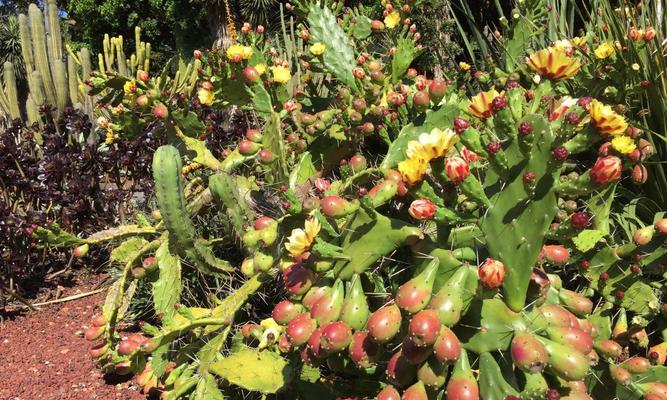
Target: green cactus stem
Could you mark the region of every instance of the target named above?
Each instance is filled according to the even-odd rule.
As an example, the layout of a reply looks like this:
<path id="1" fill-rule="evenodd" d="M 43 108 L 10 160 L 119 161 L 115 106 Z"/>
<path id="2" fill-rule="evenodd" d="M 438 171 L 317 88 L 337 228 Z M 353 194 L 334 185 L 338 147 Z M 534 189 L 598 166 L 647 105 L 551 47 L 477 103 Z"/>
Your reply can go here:
<path id="1" fill-rule="evenodd" d="M 3 72 L 4 90 L 5 100 L 7 104 L 8 113 L 11 118 L 21 118 L 18 100 L 18 97 L 15 72 L 13 64 L 9 62 L 5 62 L 3 65 Z M 0 87 L 0 92 L 3 92 L 3 88 Z"/>
<path id="2" fill-rule="evenodd" d="M 222 360 L 212 364 L 209 368 L 212 373 L 222 378 L 235 385 L 251 391 L 255 391 L 267 394 L 271 394 L 277 392 L 288 384 L 292 375 L 292 368 L 286 360 L 276 353 L 268 351 L 260 351 L 253 349 L 244 349 L 227 357 Z"/>

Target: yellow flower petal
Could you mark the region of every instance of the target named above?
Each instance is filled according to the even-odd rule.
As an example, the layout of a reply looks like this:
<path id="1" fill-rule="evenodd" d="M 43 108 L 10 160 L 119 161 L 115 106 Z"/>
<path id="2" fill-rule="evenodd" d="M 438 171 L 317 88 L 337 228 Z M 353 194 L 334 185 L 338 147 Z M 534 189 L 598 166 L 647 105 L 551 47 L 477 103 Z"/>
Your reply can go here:
<path id="1" fill-rule="evenodd" d="M 200 88 L 197 93 L 198 99 L 201 104 L 206 105 L 212 105 L 214 100 L 215 95 L 214 94 L 211 90 Z"/>
<path id="2" fill-rule="evenodd" d="M 390 13 L 384 18 L 384 23 L 385 25 L 388 29 L 392 29 L 396 27 L 401 21 L 401 16 L 399 12 L 395 10 Z"/>
<path id="3" fill-rule="evenodd" d="M 589 113 L 593 124 L 599 132 L 604 135 L 610 135 L 615 136 L 624 134 L 626 132 L 628 125 L 624 117 L 618 114 L 612 110 L 611 106 L 605 105 L 594 98 L 589 106 Z"/>
<path id="4" fill-rule="evenodd" d="M 270 68 L 274 82 L 283 83 L 288 83 L 291 78 L 291 74 L 288 68 L 281 66 L 272 66 Z"/>
<path id="5" fill-rule="evenodd" d="M 613 149 L 622 154 L 629 154 L 633 152 L 637 147 L 634 141 L 631 137 L 624 135 L 619 136 L 615 137 L 611 140 L 611 145 Z"/>
<path id="6" fill-rule="evenodd" d="M 491 108 L 491 104 L 494 98 L 502 95 L 494 89 L 490 90 L 485 92 L 481 92 L 472 98 L 468 106 L 468 110 L 470 114 L 480 119 L 484 119 L 489 118 L 492 114 Z"/>
<path id="7" fill-rule="evenodd" d="M 550 46 L 549 48 L 540 50 L 530 55 L 526 60 L 527 64 L 543 77 L 558 80 L 566 79 L 574 75 L 581 68 L 580 59 L 567 56 L 566 52 Z"/>
<path id="8" fill-rule="evenodd" d="M 318 56 L 324 53 L 326 49 L 326 47 L 323 43 L 319 42 L 317 42 L 309 47 L 309 50 L 313 55 Z"/>
<path id="9" fill-rule="evenodd" d="M 595 56 L 599 59 L 605 59 L 611 56 L 615 53 L 615 49 L 614 45 L 610 42 L 606 42 L 601 44 L 594 50 L 594 52 Z"/>
<path id="10" fill-rule="evenodd" d="M 405 182 L 409 185 L 413 185 L 421 181 L 426 172 L 428 168 L 428 163 L 425 159 L 419 158 L 409 158 L 398 163 L 398 169 L 402 176 L 404 182 Z"/>

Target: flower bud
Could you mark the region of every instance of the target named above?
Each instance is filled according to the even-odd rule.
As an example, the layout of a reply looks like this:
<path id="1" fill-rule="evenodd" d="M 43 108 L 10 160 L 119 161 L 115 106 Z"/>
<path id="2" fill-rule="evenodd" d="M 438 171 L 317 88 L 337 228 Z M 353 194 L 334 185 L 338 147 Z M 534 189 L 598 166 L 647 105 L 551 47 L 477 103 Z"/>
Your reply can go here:
<path id="1" fill-rule="evenodd" d="M 503 263 L 497 260 L 491 258 L 487 258 L 482 264 L 479 268 L 479 276 L 481 284 L 485 287 L 489 289 L 494 289 L 500 287 L 503 283 L 506 272 L 506 269 Z"/>
<path id="2" fill-rule="evenodd" d="M 621 159 L 615 156 L 599 157 L 590 171 L 590 176 L 592 181 L 597 184 L 607 184 L 620 179 L 621 175 L 622 164 Z"/>
<path id="3" fill-rule="evenodd" d="M 436 205 L 432 201 L 425 199 L 417 199 L 412 202 L 410 206 L 408 211 L 410 215 L 414 218 L 418 220 L 428 220 L 432 219 L 435 213 L 436 209 Z"/>
<path id="4" fill-rule="evenodd" d="M 463 159 L 463 158 L 456 156 L 446 158 L 445 163 L 445 171 L 447 176 L 451 181 L 455 183 L 459 183 L 465 180 L 469 176 L 470 172 L 468 162 Z"/>
<path id="5" fill-rule="evenodd" d="M 633 182 L 637 184 L 644 184 L 647 180 L 648 176 L 648 172 L 646 168 L 643 164 L 636 164 L 633 168 L 631 177 Z"/>

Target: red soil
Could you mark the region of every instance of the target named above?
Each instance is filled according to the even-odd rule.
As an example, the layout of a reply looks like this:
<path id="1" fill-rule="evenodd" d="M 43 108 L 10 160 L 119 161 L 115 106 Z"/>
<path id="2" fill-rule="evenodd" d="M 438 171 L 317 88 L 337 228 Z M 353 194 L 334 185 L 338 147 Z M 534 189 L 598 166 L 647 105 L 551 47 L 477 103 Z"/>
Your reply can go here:
<path id="1" fill-rule="evenodd" d="M 35 312 L 27 312 L 11 320 L 0 310 L 0 317 L 4 317 L 4 321 L 0 322 L 0 400 L 31 400 L 46 399 L 88 400 L 95 399 L 111 400 L 115 399 L 134 400 L 145 399 L 129 381 L 112 382 L 105 379 L 95 367 L 92 359 L 88 354 L 89 343 L 83 338 L 83 327 L 88 325 L 92 316 L 99 312 L 98 307 L 103 301 L 105 292 L 68 302 L 46 306 Z M 65 290 L 61 296 L 65 296 L 91 291 L 100 280 L 98 276 L 84 278 L 73 287 Z"/>

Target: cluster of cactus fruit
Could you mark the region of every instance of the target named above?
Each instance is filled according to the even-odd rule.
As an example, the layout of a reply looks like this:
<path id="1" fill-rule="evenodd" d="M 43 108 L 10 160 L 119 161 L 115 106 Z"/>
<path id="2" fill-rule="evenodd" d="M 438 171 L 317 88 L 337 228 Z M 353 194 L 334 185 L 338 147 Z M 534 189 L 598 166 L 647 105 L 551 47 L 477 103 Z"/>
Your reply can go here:
<path id="1" fill-rule="evenodd" d="M 502 80 L 480 79 L 481 91 L 470 99 L 456 81 L 429 79 L 409 67 L 421 50 L 418 33 L 409 21 L 410 5 L 385 4 L 384 22 L 368 18 L 369 10 L 321 2 L 301 2 L 293 9 L 301 18 L 300 39 L 309 52 L 285 57 L 269 46 L 261 28 L 244 27 L 238 41 L 224 51 L 195 52 L 195 61 L 175 78 L 139 76 L 136 80 L 112 74 L 93 78 L 93 93 L 105 91 L 115 112 L 103 124 L 129 139 L 137 128 L 152 123 L 172 143 L 156 150 L 153 164 L 158 210 L 127 225 L 80 238 L 52 226 L 35 229 L 35 236 L 51 245 L 75 247 L 76 256 L 84 256 L 90 245 L 113 242 L 112 260 L 121 274 L 85 335 L 93 344 L 91 354 L 105 371 L 136 374 L 136 384 L 167 399 L 216 399 L 256 392 L 293 398 L 462 399 L 667 399 L 667 316 L 662 303 L 667 224 L 662 214 L 627 238 L 617 231 L 611 210 L 619 180 L 651 155 L 652 149 L 620 114 L 594 99 L 563 96 L 563 68 L 531 60 L 541 79 L 539 84 L 521 68 Z M 237 105 L 252 111 L 260 121 L 219 161 L 203 141 L 207 124 L 198 120 L 193 107 Z M 182 269 L 189 268 L 230 282 L 237 289 L 210 309 L 181 305 Z M 116 331 L 140 280 L 151 285 L 157 326 L 142 323 L 142 334 L 127 335 Z M 235 321 L 236 313 L 265 285 L 283 285 L 285 296 L 261 322 Z M 379 34 L 393 39 L 385 54 L 362 51 Z M 207 222 L 222 215 L 222 237 L 208 237 Z M 223 255 L 233 247 L 244 259 L 237 264 Z M 196 91 L 197 101 L 184 101 Z M 298 69 L 299 83 L 290 73 Z"/>

